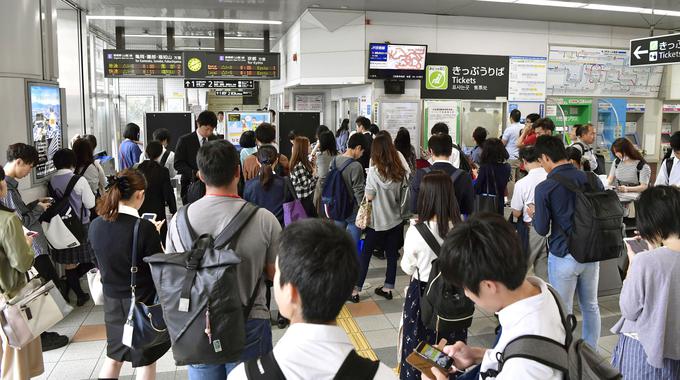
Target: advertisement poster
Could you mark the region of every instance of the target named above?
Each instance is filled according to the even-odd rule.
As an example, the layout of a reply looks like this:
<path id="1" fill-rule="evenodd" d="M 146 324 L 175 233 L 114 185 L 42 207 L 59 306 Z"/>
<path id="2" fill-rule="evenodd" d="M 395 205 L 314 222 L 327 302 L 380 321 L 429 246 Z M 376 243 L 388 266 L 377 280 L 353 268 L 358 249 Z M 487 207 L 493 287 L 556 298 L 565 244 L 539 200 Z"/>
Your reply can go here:
<path id="1" fill-rule="evenodd" d="M 430 53 L 426 56 L 425 79 L 421 81 L 421 99 L 475 99 L 494 100 L 500 97 L 504 98 L 508 97 L 509 63 L 509 57 L 505 56 Z"/>
<path id="2" fill-rule="evenodd" d="M 36 180 L 40 180 L 45 178 L 56 170 L 53 163 L 52 159 L 56 151 L 62 147 L 62 121 L 61 112 L 60 91 L 58 85 L 54 85 L 38 83 L 28 83 L 30 115 L 30 122 L 32 143 L 39 153 L 39 160 L 35 167 L 35 172 Z"/>
<path id="3" fill-rule="evenodd" d="M 255 130 L 259 124 L 266 122 L 270 122 L 270 116 L 269 112 L 229 112 L 226 117 L 227 123 L 227 136 L 224 137 L 230 142 L 236 146 L 239 146 L 240 135 L 247 130 Z"/>
<path id="4" fill-rule="evenodd" d="M 454 143 L 460 144 L 459 138 L 460 116 L 460 101 L 424 101 L 424 121 L 423 125 L 426 126 L 423 136 L 423 142 L 422 146 L 426 151 L 428 147 L 428 140 L 431 135 L 430 131 L 434 125 L 440 122 L 446 123 L 449 127 L 450 134 Z"/>

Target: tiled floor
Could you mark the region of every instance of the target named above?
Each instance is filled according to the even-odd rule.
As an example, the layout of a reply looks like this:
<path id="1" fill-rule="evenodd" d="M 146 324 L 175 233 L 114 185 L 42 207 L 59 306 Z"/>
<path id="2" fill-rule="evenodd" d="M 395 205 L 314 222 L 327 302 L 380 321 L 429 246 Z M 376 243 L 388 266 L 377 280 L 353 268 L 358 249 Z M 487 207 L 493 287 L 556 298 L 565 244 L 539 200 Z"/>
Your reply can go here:
<path id="1" fill-rule="evenodd" d="M 397 342 L 403 301 L 403 291 L 410 279 L 399 270 L 395 288 L 402 294 L 395 294 L 394 299 L 389 301 L 375 295 L 372 288 L 365 290 L 361 295 L 363 301 L 358 304 L 348 303 L 338 318 L 338 324 L 345 329 L 359 352 L 365 356 L 378 359 L 394 369 L 397 365 Z M 105 332 L 103 311 L 102 307 L 89 304 L 75 310 L 65 319 L 52 329 L 73 339 L 67 347 L 44 353 L 45 372 L 39 379 L 62 380 L 71 380 L 96 378 L 106 356 Z M 618 338 L 608 331 L 621 315 L 618 305 L 618 295 L 599 298 L 602 317 L 602 337 L 599 342 L 600 352 L 609 358 Z M 494 316 L 481 310 L 477 310 L 469 334 L 469 345 L 490 346 L 494 339 L 494 330 L 497 324 Z M 187 379 L 186 367 L 176 367 L 170 351 L 157 362 L 157 379 Z M 367 279 L 368 283 L 377 286 L 383 282 L 386 262 L 373 258 Z M 128 364 L 124 365 L 121 374 L 121 379 L 133 379 L 134 369 Z M 286 331 L 273 327 L 274 344 Z M 576 306 L 577 319 L 581 320 Z M 580 336 L 580 326 L 576 332 Z"/>

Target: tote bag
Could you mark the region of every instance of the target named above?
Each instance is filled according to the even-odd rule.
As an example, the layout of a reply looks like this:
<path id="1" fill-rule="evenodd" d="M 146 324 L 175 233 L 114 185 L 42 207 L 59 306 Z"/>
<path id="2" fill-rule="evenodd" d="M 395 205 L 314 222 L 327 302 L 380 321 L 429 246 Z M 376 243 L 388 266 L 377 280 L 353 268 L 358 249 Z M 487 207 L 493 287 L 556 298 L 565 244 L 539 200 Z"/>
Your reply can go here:
<path id="1" fill-rule="evenodd" d="M 284 201 L 283 205 L 284 221 L 284 225 L 288 225 L 298 220 L 304 219 L 308 217 L 304 207 L 300 199 L 298 199 L 297 195 L 289 179 L 285 177 L 284 182 Z M 284 202 L 288 197 L 289 192 L 293 194 L 293 200 L 289 202 Z"/>
<path id="2" fill-rule="evenodd" d="M 372 212 L 372 205 L 371 201 L 368 201 L 365 196 L 364 196 L 357 213 L 357 218 L 356 216 L 355 224 L 359 229 L 363 230 L 367 228 L 371 224 Z"/>

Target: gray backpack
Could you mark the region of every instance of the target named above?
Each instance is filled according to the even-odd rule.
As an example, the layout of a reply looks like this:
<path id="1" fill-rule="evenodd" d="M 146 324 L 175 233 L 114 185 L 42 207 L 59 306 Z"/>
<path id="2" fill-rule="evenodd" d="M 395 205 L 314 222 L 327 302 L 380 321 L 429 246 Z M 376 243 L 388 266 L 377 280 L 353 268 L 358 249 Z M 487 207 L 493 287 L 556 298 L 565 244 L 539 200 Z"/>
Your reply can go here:
<path id="1" fill-rule="evenodd" d="M 503 364 L 513 358 L 522 358 L 532 360 L 563 372 L 566 380 L 615 380 L 622 379 L 620 372 L 614 368 L 601 356 L 596 352 L 582 339 L 575 340 L 573 335 L 577 322 L 573 314 L 565 316 L 564 307 L 559 296 L 553 288 L 548 286 L 557 303 L 561 318 L 566 334 L 566 345 L 545 337 L 533 335 L 526 335 L 518 337 L 508 343 L 503 352 L 499 365 L 498 373 L 502 372 Z"/>

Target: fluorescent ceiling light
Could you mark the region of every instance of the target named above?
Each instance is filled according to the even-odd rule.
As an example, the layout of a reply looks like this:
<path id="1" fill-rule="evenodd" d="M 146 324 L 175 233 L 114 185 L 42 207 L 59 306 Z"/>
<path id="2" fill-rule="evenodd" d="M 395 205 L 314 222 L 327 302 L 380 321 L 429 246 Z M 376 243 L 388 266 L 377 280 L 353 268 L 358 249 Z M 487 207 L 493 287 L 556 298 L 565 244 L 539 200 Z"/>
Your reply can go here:
<path id="1" fill-rule="evenodd" d="M 576 8 L 580 8 L 587 4 L 583 3 L 575 2 L 564 1 L 548 0 L 516 0 L 516 4 L 532 5 L 547 6 L 559 7 Z"/>
<path id="2" fill-rule="evenodd" d="M 125 34 L 124 37 L 135 38 L 166 38 L 166 35 L 156 34 Z M 174 37 L 177 39 L 214 39 L 214 36 L 202 35 L 194 35 L 196 36 L 188 35 L 175 35 Z M 228 36 L 223 39 L 228 40 L 253 40 L 260 41 L 264 39 L 261 37 L 240 37 Z M 275 37 L 270 37 L 270 39 L 275 39 Z"/>
<path id="3" fill-rule="evenodd" d="M 680 11 L 635 7 L 614 5 L 602 4 L 590 4 L 578 2 L 551 0 L 476 0 L 483 2 L 489 2 L 515 4 L 562 7 L 595 10 L 630 13 L 651 14 L 662 16 L 680 17 Z"/>
<path id="4" fill-rule="evenodd" d="M 224 51 L 248 51 L 257 52 L 261 52 L 264 50 L 261 48 L 230 48 L 226 47 L 225 46 Z M 178 50 L 203 50 L 216 51 L 215 48 L 211 47 L 194 47 L 187 46 L 183 47 L 177 47 Z"/>
<path id="5" fill-rule="evenodd" d="M 645 8 L 614 5 L 600 4 L 589 4 L 584 7 L 584 9 L 588 9 L 619 12 L 634 13 L 645 13 Z M 651 13 L 651 9 L 648 9 L 650 13 Z"/>
<path id="6" fill-rule="evenodd" d="M 205 35 L 175 35 L 175 38 L 178 39 L 213 39 L 216 37 Z"/>
<path id="7" fill-rule="evenodd" d="M 514 3 L 518 0 L 479 0 L 477 1 L 490 2 L 507 3 Z"/>
<path id="8" fill-rule="evenodd" d="M 147 21 L 156 22 L 160 21 L 171 22 L 183 22 L 206 23 L 217 23 L 240 24 L 253 24 L 276 25 L 281 25 L 283 22 L 276 20 L 259 20 L 237 19 L 221 19 L 201 18 L 179 17 L 149 16 L 130 16 L 108 15 L 88 15 L 87 20 L 107 20 L 130 21 Z"/>

